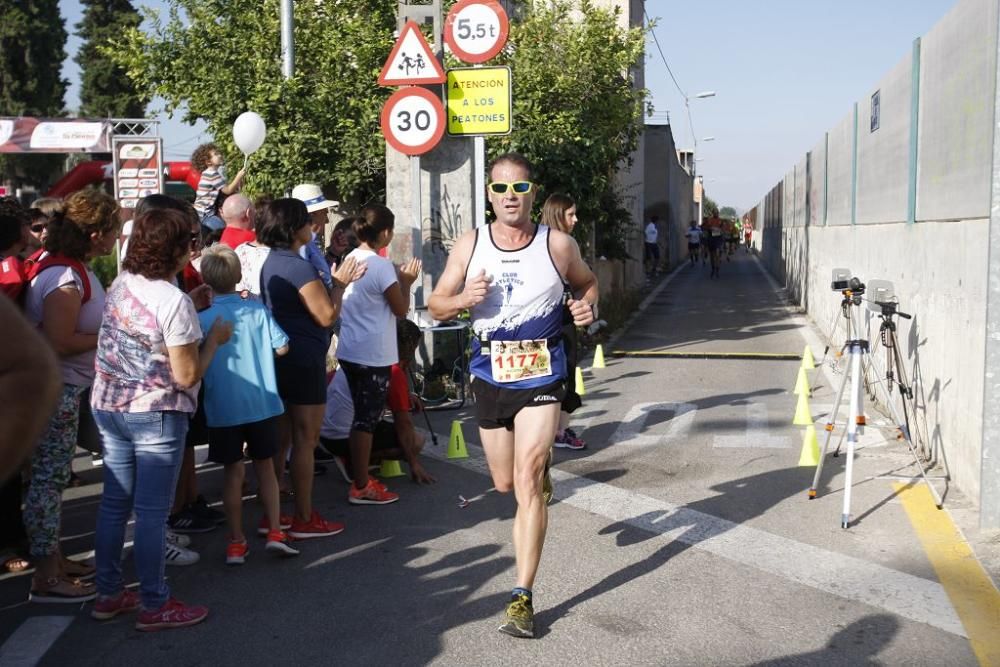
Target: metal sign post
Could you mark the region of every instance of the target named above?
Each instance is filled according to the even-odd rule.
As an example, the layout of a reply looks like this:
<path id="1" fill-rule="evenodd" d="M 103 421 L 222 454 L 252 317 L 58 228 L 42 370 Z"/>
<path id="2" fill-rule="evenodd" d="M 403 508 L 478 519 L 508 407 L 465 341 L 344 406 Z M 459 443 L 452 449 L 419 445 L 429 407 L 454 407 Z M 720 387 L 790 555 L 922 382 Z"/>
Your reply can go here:
<path id="1" fill-rule="evenodd" d="M 462 61 L 480 65 L 497 55 L 505 45 L 509 31 L 509 20 L 502 6 L 494 0 L 460 0 L 450 10 L 445 23 L 444 39 L 456 56 Z M 473 136 L 474 220 L 477 227 L 485 224 L 485 132 L 480 131 Z M 486 133 L 510 133 L 510 77 L 507 69 L 507 128 Z M 456 134 L 452 129 L 452 110 L 449 102 L 449 133 Z M 452 98 L 449 82 L 445 98 Z"/>

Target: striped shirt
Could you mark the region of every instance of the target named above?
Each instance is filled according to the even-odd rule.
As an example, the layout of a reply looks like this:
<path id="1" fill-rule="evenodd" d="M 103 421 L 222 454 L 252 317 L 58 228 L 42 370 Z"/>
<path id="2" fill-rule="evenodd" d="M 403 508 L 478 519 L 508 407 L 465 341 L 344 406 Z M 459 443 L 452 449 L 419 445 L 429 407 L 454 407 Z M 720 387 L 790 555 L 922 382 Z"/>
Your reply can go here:
<path id="1" fill-rule="evenodd" d="M 203 218 L 209 213 L 213 212 L 214 205 L 219 192 L 227 183 L 222 173 L 217 169 L 213 167 L 208 167 L 201 175 L 198 185 L 194 207 L 200 218 Z"/>

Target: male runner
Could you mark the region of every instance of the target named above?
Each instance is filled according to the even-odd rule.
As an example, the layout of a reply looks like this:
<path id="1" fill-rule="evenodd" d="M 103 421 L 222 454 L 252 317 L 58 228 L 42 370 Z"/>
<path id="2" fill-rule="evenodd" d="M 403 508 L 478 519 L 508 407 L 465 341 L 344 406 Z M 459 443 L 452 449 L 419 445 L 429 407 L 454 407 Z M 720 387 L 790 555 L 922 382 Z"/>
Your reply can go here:
<path id="1" fill-rule="evenodd" d="M 707 220 L 703 226 L 703 231 L 707 235 L 706 242 L 711 264 L 711 269 L 710 278 L 714 278 L 719 277 L 719 273 L 721 258 L 721 254 L 724 244 L 724 237 L 723 224 L 720 218 L 715 217 Z"/>
<path id="2" fill-rule="evenodd" d="M 503 493 L 513 490 L 517 504 L 513 530 L 517 580 L 500 632 L 519 637 L 533 637 L 532 587 L 539 563 L 547 525 L 547 501 L 551 496 L 548 463 L 565 391 L 566 359 L 560 335 L 565 304 L 579 327 L 594 322 L 598 290 L 596 278 L 581 257 L 578 246 L 570 235 L 531 222 L 530 216 L 536 190 L 529 161 L 512 152 L 498 157 L 489 168 L 488 196 L 496 216 L 494 223 L 463 234 L 452 249 L 446 267 L 429 301 L 429 311 L 436 320 L 449 320 L 469 308 L 475 337 L 471 365 L 481 439 L 496 490 Z M 564 301 L 564 282 L 573 293 Z"/>
<path id="3" fill-rule="evenodd" d="M 694 265 L 700 254 L 700 247 L 702 230 L 696 226 L 696 222 L 692 220 L 690 224 L 690 228 L 685 233 L 688 243 L 688 253 L 691 265 Z M 704 263 L 703 258 L 701 263 Z"/>

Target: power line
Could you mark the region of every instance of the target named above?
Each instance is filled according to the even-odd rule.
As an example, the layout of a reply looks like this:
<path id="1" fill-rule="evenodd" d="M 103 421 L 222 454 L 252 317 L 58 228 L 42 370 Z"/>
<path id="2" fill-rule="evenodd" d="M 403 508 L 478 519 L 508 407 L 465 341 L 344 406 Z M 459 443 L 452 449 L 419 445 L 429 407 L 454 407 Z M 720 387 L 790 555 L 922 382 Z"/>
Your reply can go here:
<path id="1" fill-rule="evenodd" d="M 689 123 L 689 129 L 691 134 L 691 138 L 695 148 L 697 147 L 697 140 L 693 125 L 693 121 L 688 96 L 684 91 L 677 80 L 664 54 L 657 38 L 653 24 L 644 7 L 643 13 L 650 30 L 654 43 L 664 65 L 672 81 L 684 100 L 686 113 Z"/>
<path id="2" fill-rule="evenodd" d="M 681 94 L 683 98 L 687 99 L 687 95 L 681 87 L 672 71 L 664 55 L 657 38 L 653 24 L 645 8 L 643 10 L 646 21 L 650 28 L 650 33 L 653 37 L 654 43 L 669 74 L 674 84 Z"/>

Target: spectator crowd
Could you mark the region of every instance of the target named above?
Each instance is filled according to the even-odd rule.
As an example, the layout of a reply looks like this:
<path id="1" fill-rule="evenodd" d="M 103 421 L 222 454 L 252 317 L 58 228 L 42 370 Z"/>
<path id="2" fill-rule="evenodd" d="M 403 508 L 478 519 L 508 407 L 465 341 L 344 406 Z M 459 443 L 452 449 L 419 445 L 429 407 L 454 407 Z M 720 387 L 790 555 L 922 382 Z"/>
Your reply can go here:
<path id="1" fill-rule="evenodd" d="M 24 209 L 15 198 L 0 198 L 0 288 L 54 351 L 63 383 L 56 406 L 26 465 L 0 487 L 0 573 L 32 572 L 29 597 L 35 603 L 92 603 L 90 614 L 101 621 L 134 611 L 137 629 L 149 631 L 193 625 L 207 618 L 207 608 L 173 599 L 165 578 L 165 567 L 191 565 L 199 560 L 189 536 L 226 526 L 225 562 L 238 567 L 249 557 L 253 533 L 262 537 L 263 550 L 279 559 L 297 556 L 296 541 L 334 536 L 345 527 L 320 515 L 312 501 L 316 470 L 333 465 L 349 484 L 348 503 L 382 505 L 400 499 L 368 470 L 381 459 L 405 460 L 416 483 L 435 481 L 418 461 L 424 438 L 413 427 L 407 371 L 422 334 L 406 317 L 421 264 L 416 258 L 395 266 L 385 255 L 395 229 L 393 212 L 373 203 L 337 224 L 324 245 L 330 203 L 317 185 L 299 184 L 289 197 L 249 199 L 241 193 L 243 171 L 227 182 L 219 151 L 211 144 L 197 148 L 194 158 L 203 175 L 194 205 L 165 195 L 148 195 L 127 216 L 101 188 L 87 188 L 60 200 L 43 199 Z M 78 445 L 91 450 L 105 471 L 91 561 L 72 559 L 61 553 L 62 492 L 75 481 L 72 466 Z M 220 512 L 199 494 L 194 447 L 208 443 L 208 459 L 224 467 Z M 120 270 L 110 285 L 103 285 L 89 262 L 115 253 L 118 248 Z M 248 459 L 256 477 L 257 500 L 250 525 L 243 515 Z M 138 589 L 125 586 L 122 556 L 129 538 Z M 291 513 L 281 513 L 282 500 L 290 500 Z"/>

